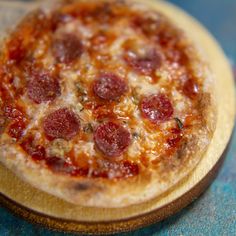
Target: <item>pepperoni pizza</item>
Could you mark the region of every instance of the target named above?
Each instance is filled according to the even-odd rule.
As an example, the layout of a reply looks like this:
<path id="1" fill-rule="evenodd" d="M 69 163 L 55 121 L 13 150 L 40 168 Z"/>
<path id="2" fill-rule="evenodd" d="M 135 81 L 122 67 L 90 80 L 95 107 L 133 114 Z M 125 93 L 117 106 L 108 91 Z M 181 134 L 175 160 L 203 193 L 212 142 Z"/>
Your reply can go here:
<path id="1" fill-rule="evenodd" d="M 14 31 L 4 40 L 0 61 L 0 161 L 20 177 L 38 188 L 75 204 L 103 207 L 120 207 L 145 201 L 157 196 L 168 190 L 187 175 L 196 166 L 210 143 L 215 126 L 216 114 L 214 107 L 213 84 L 207 64 L 203 60 L 197 45 L 192 42 L 187 35 L 164 15 L 136 2 L 116 0 L 110 1 L 62 1 L 55 6 L 42 8 L 27 15 Z"/>

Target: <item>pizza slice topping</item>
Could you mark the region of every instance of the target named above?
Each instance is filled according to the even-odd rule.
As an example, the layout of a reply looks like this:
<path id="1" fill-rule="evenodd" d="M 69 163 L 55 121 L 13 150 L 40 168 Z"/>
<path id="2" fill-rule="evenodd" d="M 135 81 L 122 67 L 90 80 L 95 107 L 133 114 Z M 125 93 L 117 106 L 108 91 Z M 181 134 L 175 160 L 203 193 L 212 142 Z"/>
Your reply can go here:
<path id="1" fill-rule="evenodd" d="M 65 33 L 55 38 L 52 43 L 52 51 L 54 56 L 58 62 L 67 64 L 74 61 L 74 60 L 79 59 L 83 52 L 83 45 L 78 37 L 71 33 Z"/>
<path id="2" fill-rule="evenodd" d="M 160 68 L 161 64 L 161 56 L 157 53 L 155 49 L 150 49 L 152 50 L 148 50 L 144 55 L 140 55 L 131 51 L 127 51 L 129 52 L 125 55 L 125 60 L 129 66 L 135 70 L 137 72 L 146 75 L 152 75 L 156 70 L 156 69 Z"/>
<path id="3" fill-rule="evenodd" d="M 131 136 L 128 130 L 124 128 L 124 127 L 117 123 L 109 122 L 108 122 L 98 126 L 94 134 L 94 139 L 96 147 L 104 154 L 109 157 L 115 157 L 119 156 L 126 150 L 129 145 L 131 141 Z"/>
<path id="4" fill-rule="evenodd" d="M 155 94 L 157 95 L 153 95 L 146 97 L 144 97 L 141 102 L 141 111 L 143 116 L 153 123 L 155 123 L 162 122 L 167 120 L 172 116 L 173 112 L 174 111 L 171 103 L 167 96 L 163 94 Z"/>
<path id="5" fill-rule="evenodd" d="M 39 104 L 43 102 L 52 101 L 58 96 L 60 96 L 61 92 L 61 91 L 58 79 L 54 76 L 51 75 L 47 72 L 36 72 L 32 73 L 31 77 L 28 83 L 27 90 L 29 98 L 36 103 Z"/>
<path id="6" fill-rule="evenodd" d="M 125 81 L 123 79 L 116 75 L 111 73 L 102 73 L 95 81 L 93 86 L 93 90 L 96 95 L 100 98 L 104 99 L 105 100 L 116 100 L 122 96 L 127 90 L 127 86 Z"/>
<path id="7" fill-rule="evenodd" d="M 27 137 L 21 144 L 21 146 L 25 152 L 29 154 L 33 159 L 34 160 L 39 161 L 44 160 L 46 155 L 46 151 L 44 147 L 40 145 L 34 143 L 34 139 L 31 135 L 30 137 Z"/>
<path id="8" fill-rule="evenodd" d="M 17 139 L 17 140 L 22 136 L 23 132 L 27 125 L 27 120 L 25 116 L 23 110 L 22 112 L 21 108 L 11 105 L 6 105 L 3 110 L 4 110 L 4 115 L 8 121 L 7 123 L 5 120 L 4 125 L 9 123 L 8 132 L 9 135 L 13 138 Z"/>
<path id="9" fill-rule="evenodd" d="M 191 79 L 186 80 L 183 87 L 183 91 L 185 95 L 191 99 L 193 99 L 197 98 L 197 95 L 199 91 L 199 87 L 196 81 L 195 80 L 190 78 Z"/>
<path id="10" fill-rule="evenodd" d="M 73 137 L 77 135 L 80 129 L 80 122 L 78 117 L 74 112 L 67 108 L 62 108 L 60 109 L 55 111 L 48 115 L 44 120 L 43 125 L 44 131 L 47 137 L 52 140 L 56 138 L 60 138 L 68 140 L 72 139 Z"/>
<path id="11" fill-rule="evenodd" d="M 16 38 L 12 39 L 9 43 L 8 41 L 9 53 L 9 59 L 17 63 L 21 61 L 25 56 L 25 53 L 26 51 L 22 44 L 22 39 L 20 38 Z"/>

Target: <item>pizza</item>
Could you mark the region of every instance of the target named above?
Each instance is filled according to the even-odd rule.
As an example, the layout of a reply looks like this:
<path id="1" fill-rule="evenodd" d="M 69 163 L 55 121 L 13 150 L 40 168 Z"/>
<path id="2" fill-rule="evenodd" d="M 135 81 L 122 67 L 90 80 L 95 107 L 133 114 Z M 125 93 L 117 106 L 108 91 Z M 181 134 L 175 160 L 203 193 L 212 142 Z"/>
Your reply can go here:
<path id="1" fill-rule="evenodd" d="M 213 76 L 202 51 L 200 41 L 197 45 L 182 28 L 163 14 L 138 1 L 106 0 L 98 1 L 92 0 L 88 1 L 64 0 L 50 6 L 46 5 L 28 14 L 2 42 L 0 61 L 0 162 L 24 180 L 39 189 L 77 205 L 101 207 L 122 207 L 147 201 L 171 189 L 188 175 L 200 161 L 210 143 L 214 132 L 217 115 L 215 105 Z"/>

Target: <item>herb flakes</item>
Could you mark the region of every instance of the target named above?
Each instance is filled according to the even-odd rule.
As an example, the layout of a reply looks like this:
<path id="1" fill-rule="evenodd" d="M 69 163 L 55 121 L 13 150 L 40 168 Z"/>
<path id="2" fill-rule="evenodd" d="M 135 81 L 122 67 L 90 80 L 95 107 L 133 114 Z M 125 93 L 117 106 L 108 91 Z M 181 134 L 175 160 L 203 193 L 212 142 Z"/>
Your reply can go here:
<path id="1" fill-rule="evenodd" d="M 83 128 L 83 131 L 86 133 L 92 133 L 93 131 L 93 127 L 91 123 L 87 123 Z"/>
<path id="2" fill-rule="evenodd" d="M 182 130 L 184 126 L 182 122 L 179 118 L 176 117 L 174 118 L 176 122 L 179 129 Z"/>

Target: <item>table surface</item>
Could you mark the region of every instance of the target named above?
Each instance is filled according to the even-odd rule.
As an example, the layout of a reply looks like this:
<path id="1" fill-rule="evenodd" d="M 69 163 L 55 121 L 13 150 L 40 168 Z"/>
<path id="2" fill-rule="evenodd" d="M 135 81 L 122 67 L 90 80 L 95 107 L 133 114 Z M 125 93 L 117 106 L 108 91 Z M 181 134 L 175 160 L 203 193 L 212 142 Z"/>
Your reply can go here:
<path id="1" fill-rule="evenodd" d="M 151 235 L 155 236 L 160 235 L 205 235 L 236 235 L 236 131 L 234 131 L 231 144 L 225 161 L 216 179 L 204 194 L 200 198 L 177 214 L 161 222 L 139 230 L 129 233 L 119 234 L 123 236 Z M 173 0 L 169 1 L 184 9 L 204 24 L 220 43 L 231 62 L 236 76 L 236 30 L 235 26 L 236 22 L 236 0 Z M 65 234 L 52 231 L 37 225 L 31 224 L 19 218 L 14 216 L 6 209 L 0 207 L 0 235 L 38 235 L 53 236 L 51 235 L 61 236 Z M 67 234 L 72 236 L 74 234 Z"/>

